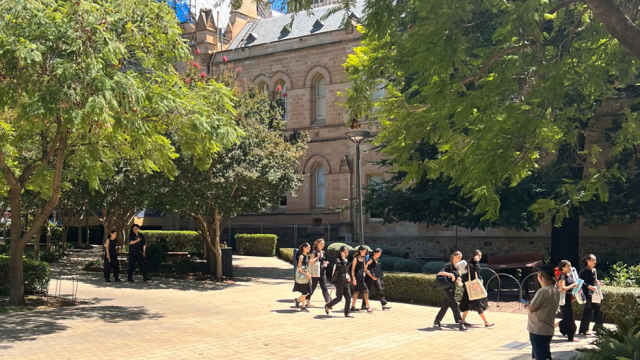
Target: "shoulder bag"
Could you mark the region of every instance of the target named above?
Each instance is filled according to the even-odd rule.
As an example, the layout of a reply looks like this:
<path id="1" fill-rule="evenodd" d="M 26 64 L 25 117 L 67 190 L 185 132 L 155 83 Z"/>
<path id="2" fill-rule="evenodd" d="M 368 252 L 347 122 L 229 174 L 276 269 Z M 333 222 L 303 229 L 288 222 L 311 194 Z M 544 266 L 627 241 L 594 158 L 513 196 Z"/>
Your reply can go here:
<path id="1" fill-rule="evenodd" d="M 593 292 L 591 303 L 600 303 L 603 299 L 603 293 L 601 288 L 600 287 L 599 282 L 597 276 L 597 272 L 594 268 L 595 276 L 595 283 L 596 291 Z"/>
<path id="2" fill-rule="evenodd" d="M 487 297 L 487 293 L 484 287 L 478 278 L 476 273 L 475 279 L 467 281 L 465 284 L 469 298 L 469 300 L 475 300 L 482 299 Z M 471 273 L 469 266 L 467 268 L 467 272 L 471 278 Z"/>
<path id="3" fill-rule="evenodd" d="M 320 259 L 321 257 L 321 253 L 317 253 L 317 259 L 315 263 L 311 263 L 309 266 L 309 272 L 312 277 L 320 277 L 320 269 L 321 263 Z"/>
<path id="4" fill-rule="evenodd" d="M 308 271 L 308 267 L 304 265 L 301 266 L 301 267 L 296 270 L 295 281 L 296 283 L 301 284 L 306 284 L 310 281 L 305 274 L 300 271 L 300 269 L 307 271 Z"/>
<path id="5" fill-rule="evenodd" d="M 450 289 L 453 285 L 453 281 L 452 281 L 450 276 L 438 275 L 436 277 L 435 284 L 437 288 L 441 290 L 445 290 Z"/>

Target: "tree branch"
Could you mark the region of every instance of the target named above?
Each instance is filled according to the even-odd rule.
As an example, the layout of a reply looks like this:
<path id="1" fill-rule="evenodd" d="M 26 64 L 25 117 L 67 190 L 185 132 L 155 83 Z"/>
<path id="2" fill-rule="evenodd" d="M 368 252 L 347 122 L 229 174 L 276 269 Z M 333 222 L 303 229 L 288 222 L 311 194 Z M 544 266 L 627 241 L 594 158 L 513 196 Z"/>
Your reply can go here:
<path id="1" fill-rule="evenodd" d="M 625 48 L 633 55 L 640 60 L 640 28 L 636 27 L 625 15 L 619 6 L 615 4 L 613 0 L 584 0 L 594 15 L 595 18 L 601 22 L 606 30 Z"/>
<path id="2" fill-rule="evenodd" d="M 4 173 L 7 184 L 11 187 L 20 187 L 18 180 L 17 180 L 13 171 L 8 165 L 4 156 L 4 154 L 1 147 L 0 148 L 0 170 L 4 169 Z"/>
<path id="3" fill-rule="evenodd" d="M 18 180 L 22 187 L 29 179 L 38 168 L 47 164 L 51 159 L 59 147 L 58 143 L 60 139 L 61 133 L 61 127 L 59 126 L 57 130 L 51 145 L 48 152 L 44 153 L 36 162 L 31 165 L 27 166 L 21 175 Z"/>
<path id="4" fill-rule="evenodd" d="M 477 82 L 484 72 L 485 72 L 503 56 L 507 54 L 511 53 L 530 48 L 536 45 L 535 40 L 534 42 L 514 47 L 508 48 L 492 56 L 486 64 L 479 70 L 477 74 L 462 81 L 461 84 L 463 86 L 472 81 Z"/>
<path id="5" fill-rule="evenodd" d="M 548 12 L 548 14 L 553 14 L 560 10 L 561 9 L 565 8 L 577 2 L 577 0 L 569 0 L 567 1 L 566 1 L 557 5 Z"/>

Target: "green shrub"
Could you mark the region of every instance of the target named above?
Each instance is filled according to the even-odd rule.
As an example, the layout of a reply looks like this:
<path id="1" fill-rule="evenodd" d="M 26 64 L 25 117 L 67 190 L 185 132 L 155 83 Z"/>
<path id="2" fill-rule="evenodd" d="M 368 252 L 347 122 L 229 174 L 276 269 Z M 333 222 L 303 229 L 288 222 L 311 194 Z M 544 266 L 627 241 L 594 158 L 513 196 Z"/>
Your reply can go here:
<path id="1" fill-rule="evenodd" d="M 277 235 L 267 234 L 236 234 L 235 236 L 237 252 L 242 255 L 257 256 L 274 256 L 277 242 Z"/>
<path id="2" fill-rule="evenodd" d="M 604 298 L 600 304 L 600 308 L 603 316 L 603 320 L 608 323 L 614 323 L 625 318 L 640 318 L 640 288 L 625 288 L 609 286 L 604 287 Z M 576 319 L 580 319 L 582 315 L 584 307 L 576 302 L 572 303 L 573 308 Z"/>
<path id="3" fill-rule="evenodd" d="M 399 272 L 416 273 L 420 273 L 422 269 L 422 267 L 420 263 L 412 259 L 403 259 L 401 260 L 396 262 L 394 266 L 394 271 Z"/>
<path id="4" fill-rule="evenodd" d="M 93 272 L 98 271 L 102 271 L 104 268 L 104 264 L 103 260 L 92 260 L 88 262 L 83 266 L 83 271 L 89 271 Z"/>
<path id="5" fill-rule="evenodd" d="M 624 287 L 636 287 L 640 285 L 640 265 L 628 265 L 622 262 L 618 262 L 612 266 L 609 271 L 609 275 L 606 280 L 608 285 L 609 283 L 611 286 Z"/>
<path id="6" fill-rule="evenodd" d="M 289 263 L 293 264 L 293 259 L 294 249 L 292 248 L 280 248 L 279 251 L 280 258 L 285 261 Z"/>
<path id="7" fill-rule="evenodd" d="M 420 263 L 421 268 L 428 262 L 426 261 L 421 259 L 415 258 L 414 259 L 410 259 L 416 261 L 419 263 Z"/>
<path id="8" fill-rule="evenodd" d="M 616 327 L 612 330 L 605 328 L 597 333 L 597 341 L 594 342 L 595 348 L 591 348 L 577 349 L 585 355 L 584 359 L 589 360 L 628 359 L 638 359 L 638 354 L 640 354 L 640 317 L 633 318 L 621 319 L 616 322 Z"/>
<path id="9" fill-rule="evenodd" d="M 163 263 L 159 265 L 158 270 L 164 272 L 174 274 L 182 274 L 197 273 L 202 272 L 205 267 L 207 266 L 205 262 L 197 262 L 185 259 L 185 260 L 180 261 L 172 263 Z"/>
<path id="10" fill-rule="evenodd" d="M 25 294 L 36 294 L 45 293 L 48 288 L 50 277 L 50 269 L 48 263 L 25 258 L 23 263 L 24 285 Z M 10 267 L 10 258 L 7 256 L 0 256 L 0 295 L 9 295 L 10 281 L 9 275 Z"/>
<path id="11" fill-rule="evenodd" d="M 343 246 L 347 246 L 347 249 L 352 253 L 354 249 L 353 248 L 353 247 L 348 244 L 344 243 L 331 243 L 326 249 L 326 257 L 329 258 L 329 261 L 335 261 L 339 256 L 339 249 Z"/>
<path id="12" fill-rule="evenodd" d="M 429 274 L 436 274 L 440 272 L 446 263 L 444 262 L 430 261 L 432 262 L 427 262 L 422 268 L 422 273 Z"/>
<path id="13" fill-rule="evenodd" d="M 372 243 L 371 247 L 372 249 L 379 248 L 383 251 L 383 255 L 393 256 L 394 257 L 409 258 L 409 253 L 407 250 L 400 248 L 391 246 L 383 245 L 373 245 Z"/>
<path id="14" fill-rule="evenodd" d="M 388 301 L 400 302 L 433 306 L 440 306 L 444 296 L 442 292 L 435 287 L 435 275 L 400 273 L 391 273 L 384 276 L 385 291 L 384 293 Z M 456 296 L 461 299 L 462 293 L 462 287 L 458 286 L 456 290 Z M 378 296 L 376 292 L 374 296 Z"/>
<path id="15" fill-rule="evenodd" d="M 403 258 L 390 256 L 389 257 L 385 256 L 380 258 L 380 262 L 382 266 L 382 270 L 385 271 L 394 271 L 394 267 L 396 263 L 402 260 L 403 260 Z"/>
<path id="16" fill-rule="evenodd" d="M 188 252 L 191 254 L 203 256 L 204 248 L 202 237 L 197 232 L 191 231 L 140 231 L 144 236 L 148 247 L 156 245 L 160 247 L 163 252 Z"/>
<path id="17" fill-rule="evenodd" d="M 49 264 L 54 263 L 60 260 L 62 256 L 62 255 L 59 251 L 55 250 L 50 250 L 52 251 L 41 251 L 40 254 L 40 260 L 49 263 Z"/>

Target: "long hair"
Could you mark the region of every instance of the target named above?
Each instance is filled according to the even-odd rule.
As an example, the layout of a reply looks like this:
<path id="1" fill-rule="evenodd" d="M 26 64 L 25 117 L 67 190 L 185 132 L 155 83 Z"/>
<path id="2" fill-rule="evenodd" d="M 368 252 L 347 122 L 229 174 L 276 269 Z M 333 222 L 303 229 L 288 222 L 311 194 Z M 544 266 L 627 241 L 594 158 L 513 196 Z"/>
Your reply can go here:
<path id="1" fill-rule="evenodd" d="M 298 254 L 301 255 L 303 254 L 303 249 L 307 247 L 310 247 L 310 244 L 308 242 L 304 242 L 306 243 L 301 244 L 298 250 L 299 250 Z"/>
<path id="2" fill-rule="evenodd" d="M 111 234 L 112 234 L 116 233 L 117 235 L 117 231 L 115 230 L 111 230 L 109 234 L 109 238 L 110 240 Z"/>
<path id="3" fill-rule="evenodd" d="M 450 262 L 453 262 L 453 258 L 457 256 L 461 256 L 463 254 L 459 251 L 456 251 L 452 253 L 450 257 Z"/>
<path id="4" fill-rule="evenodd" d="M 382 253 L 382 250 L 379 248 L 375 248 L 377 249 L 374 249 L 372 253 L 372 258 L 373 256 L 373 255 L 378 253 Z"/>
<path id="5" fill-rule="evenodd" d="M 318 238 L 320 239 L 315 240 L 313 247 L 313 251 L 314 250 L 318 251 L 318 247 L 319 243 L 326 241 L 322 238 Z"/>
<path id="6" fill-rule="evenodd" d="M 348 252 L 348 250 L 347 246 L 344 245 L 339 248 L 339 259 L 343 259 L 342 256 L 342 255 L 346 249 Z M 346 262 L 346 259 L 347 257 L 344 258 Z"/>
<path id="7" fill-rule="evenodd" d="M 360 252 L 364 250 L 367 251 L 369 251 L 365 247 L 361 245 L 362 246 L 360 246 L 356 249 L 356 253 L 355 253 L 353 258 L 356 259 L 359 255 L 360 257 Z"/>
<path id="8" fill-rule="evenodd" d="M 140 226 L 139 225 L 134 223 L 130 228 L 130 234 L 134 233 L 133 229 L 137 227 L 139 230 Z"/>
<path id="9" fill-rule="evenodd" d="M 588 255 L 582 258 L 582 262 L 583 268 L 587 268 L 588 266 L 588 261 L 595 257 L 595 255 L 591 254 Z"/>
<path id="10" fill-rule="evenodd" d="M 468 262 L 469 264 L 475 261 L 474 259 L 475 257 L 476 256 L 482 253 L 480 250 L 475 250 L 469 258 Z"/>
<path id="11" fill-rule="evenodd" d="M 571 263 L 567 260 L 561 260 L 558 265 L 558 269 L 559 271 L 560 269 L 561 273 L 563 268 L 570 264 Z"/>

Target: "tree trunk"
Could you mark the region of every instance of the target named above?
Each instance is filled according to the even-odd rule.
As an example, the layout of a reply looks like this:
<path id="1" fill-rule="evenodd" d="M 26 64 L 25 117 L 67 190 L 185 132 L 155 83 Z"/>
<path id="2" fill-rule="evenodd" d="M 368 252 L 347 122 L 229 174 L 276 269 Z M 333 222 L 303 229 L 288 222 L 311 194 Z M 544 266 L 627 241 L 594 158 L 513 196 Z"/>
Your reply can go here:
<path id="1" fill-rule="evenodd" d="M 64 224 L 64 220 L 63 219 L 62 238 L 62 252 L 63 254 L 66 253 L 66 248 L 67 238 L 69 227 L 69 225 L 68 224 Z"/>
<path id="2" fill-rule="evenodd" d="M 46 250 L 47 252 L 51 251 L 51 236 L 52 238 L 51 229 L 51 225 L 49 221 L 47 221 L 46 231 L 47 229 L 46 238 Z"/>
<path id="3" fill-rule="evenodd" d="M 220 245 L 220 216 L 218 211 L 216 210 L 214 214 L 214 228 L 215 234 L 214 241 L 213 245 L 216 259 L 216 276 L 219 280 L 223 278 L 222 269 L 222 257 Z"/>
<path id="4" fill-rule="evenodd" d="M 77 244 L 78 248 L 81 248 L 82 246 L 82 216 L 81 216 L 79 217 L 78 218 L 78 225 L 77 240 Z"/>
<path id="5" fill-rule="evenodd" d="M 39 261 L 40 259 L 40 240 L 42 229 L 38 229 L 35 235 L 34 242 L 34 260 Z"/>
<path id="6" fill-rule="evenodd" d="M 640 59 L 640 29 L 634 25 L 631 21 L 623 12 L 620 7 L 612 0 L 584 0 L 593 14 L 595 18 L 601 22 L 608 33 L 618 40 L 618 42 L 637 58 Z"/>
<path id="7" fill-rule="evenodd" d="M 21 232 L 22 228 L 20 196 L 21 190 L 12 188 L 9 193 L 9 198 L 11 206 L 11 218 L 10 251 L 11 255 L 10 260 L 10 297 L 9 304 L 15 306 L 19 306 L 23 304 L 24 300 L 23 264 L 24 244 L 21 244 Z"/>
<path id="8" fill-rule="evenodd" d="M 556 267 L 561 260 L 566 260 L 570 261 L 573 267 L 579 268 L 579 237 L 580 223 L 579 216 L 575 215 L 564 219 L 561 226 L 552 228 L 550 256 L 551 265 Z"/>
<path id="9" fill-rule="evenodd" d="M 89 218 L 88 213 L 85 217 L 85 221 L 86 239 L 86 244 L 89 245 L 90 243 L 90 229 Z"/>

